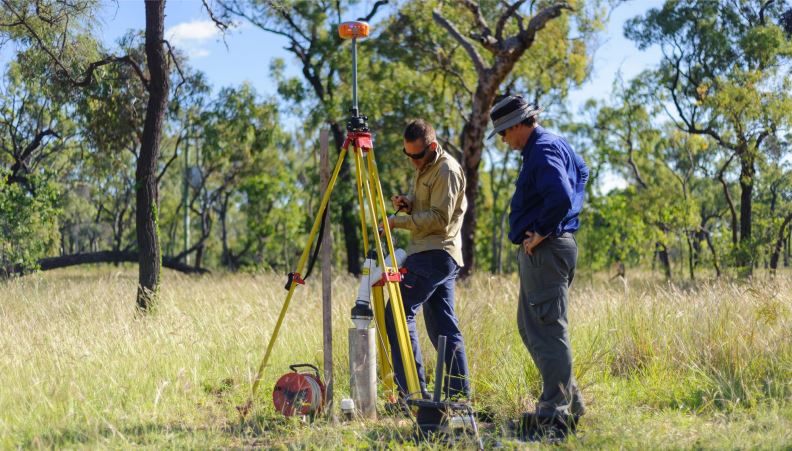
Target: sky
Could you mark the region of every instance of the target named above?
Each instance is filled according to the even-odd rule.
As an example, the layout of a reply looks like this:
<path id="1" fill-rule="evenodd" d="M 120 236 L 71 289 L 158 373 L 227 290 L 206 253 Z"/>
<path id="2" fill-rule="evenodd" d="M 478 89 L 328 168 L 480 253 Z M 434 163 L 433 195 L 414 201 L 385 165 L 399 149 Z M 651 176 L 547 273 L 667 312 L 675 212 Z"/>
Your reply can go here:
<path id="1" fill-rule="evenodd" d="M 274 83 L 269 74 L 269 64 L 273 58 L 283 58 L 287 64 L 287 73 L 299 75 L 299 68 L 294 58 L 284 50 L 285 38 L 266 33 L 248 24 L 244 24 L 222 35 L 210 20 L 200 0 L 171 0 L 166 3 L 166 38 L 175 46 L 186 52 L 191 66 L 205 73 L 210 84 L 216 89 L 226 86 L 238 85 L 246 81 L 250 82 L 261 95 L 270 96 L 276 93 Z M 658 62 L 660 57 L 658 48 L 642 52 L 623 36 L 623 27 L 626 20 L 662 4 L 663 0 L 632 0 L 614 9 L 604 31 L 600 37 L 600 44 L 594 55 L 592 75 L 584 85 L 571 93 L 569 99 L 571 111 L 575 112 L 590 98 L 605 99 L 611 91 L 612 83 L 618 70 L 626 80 Z M 111 1 L 105 0 L 98 18 L 101 35 L 106 45 L 110 46 L 129 29 L 142 29 L 145 24 L 144 11 L 140 0 L 125 0 Z M 364 0 L 358 4 L 358 10 L 347 19 L 352 19 L 370 10 L 373 0 Z"/>
<path id="2" fill-rule="evenodd" d="M 286 38 L 266 33 L 251 25 L 244 23 L 223 34 L 214 26 L 200 0 L 169 0 L 166 4 L 166 37 L 173 45 L 186 53 L 192 67 L 205 73 L 214 91 L 226 86 L 236 86 L 247 81 L 263 96 L 274 96 L 276 92 L 275 84 L 270 76 L 269 65 L 274 58 L 284 58 L 287 75 L 299 75 L 299 67 L 294 57 L 283 48 L 286 44 Z M 604 30 L 599 37 L 599 45 L 593 56 L 593 66 L 590 78 L 580 87 L 571 92 L 568 99 L 570 111 L 577 112 L 589 98 L 607 99 L 617 72 L 621 71 L 623 77 L 628 80 L 645 69 L 654 66 L 660 59 L 659 49 L 654 47 L 642 52 L 623 36 L 624 23 L 630 18 L 645 13 L 648 9 L 661 6 L 664 0 L 630 0 L 621 5 L 612 12 Z M 117 40 L 131 29 L 143 29 L 145 25 L 144 6 L 139 0 L 102 0 L 102 6 L 97 18 L 98 33 L 107 47 L 113 49 Z M 13 56 L 14 50 L 11 45 L 0 46 L 0 67 L 4 67 Z M 375 0 L 362 0 L 348 20 L 368 12 Z"/>

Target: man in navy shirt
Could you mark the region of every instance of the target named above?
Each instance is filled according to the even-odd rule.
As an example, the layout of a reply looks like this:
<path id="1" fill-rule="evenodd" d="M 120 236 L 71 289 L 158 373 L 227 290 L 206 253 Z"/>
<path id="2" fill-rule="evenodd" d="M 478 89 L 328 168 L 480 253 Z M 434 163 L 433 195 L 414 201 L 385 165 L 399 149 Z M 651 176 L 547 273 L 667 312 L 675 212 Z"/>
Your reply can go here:
<path id="1" fill-rule="evenodd" d="M 518 328 L 522 338 L 540 372 L 543 382 L 543 391 L 536 405 L 536 412 L 523 415 L 521 429 L 532 438 L 550 433 L 563 435 L 573 430 L 577 420 L 586 410 L 572 370 L 572 356 L 567 323 L 568 289 L 573 279 L 577 257 L 577 245 L 574 234 L 579 229 L 579 214 L 582 208 L 589 171 L 583 160 L 564 139 L 547 131 L 536 123 L 542 109 L 518 96 L 504 96 L 494 105 L 490 113 L 494 129 L 489 138 L 497 133 L 510 148 L 521 151 L 523 160 L 511 202 L 509 240 L 521 246 L 518 254 L 520 289 L 518 309 Z"/>

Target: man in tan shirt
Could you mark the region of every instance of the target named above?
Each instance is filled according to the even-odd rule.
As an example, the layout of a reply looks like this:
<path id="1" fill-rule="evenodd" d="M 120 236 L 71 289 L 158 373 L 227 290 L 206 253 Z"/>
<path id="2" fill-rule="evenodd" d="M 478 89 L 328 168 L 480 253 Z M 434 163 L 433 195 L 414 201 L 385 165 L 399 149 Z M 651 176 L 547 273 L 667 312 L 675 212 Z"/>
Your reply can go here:
<path id="1" fill-rule="evenodd" d="M 467 397 L 469 393 L 468 368 L 464 342 L 454 310 L 454 292 L 456 276 L 463 264 L 460 233 L 467 204 L 465 196 L 465 178 L 459 163 L 438 145 L 433 127 L 422 119 L 409 123 L 404 132 L 404 153 L 415 169 L 412 186 L 409 195 L 398 195 L 391 197 L 394 207 L 408 214 L 389 217 L 389 227 L 408 229 L 411 233 L 411 240 L 407 250 L 408 256 L 403 266 L 408 270 L 400 284 L 408 327 L 423 397 L 428 398 L 425 375 L 414 318 L 422 306 L 428 334 L 436 350 L 438 336 L 445 335 L 447 339 L 445 366 L 448 370 L 443 390 L 450 397 Z M 402 395 L 417 395 L 405 393 L 406 379 L 397 347 L 390 305 L 386 306 L 386 321 L 391 344 L 395 375 Z"/>

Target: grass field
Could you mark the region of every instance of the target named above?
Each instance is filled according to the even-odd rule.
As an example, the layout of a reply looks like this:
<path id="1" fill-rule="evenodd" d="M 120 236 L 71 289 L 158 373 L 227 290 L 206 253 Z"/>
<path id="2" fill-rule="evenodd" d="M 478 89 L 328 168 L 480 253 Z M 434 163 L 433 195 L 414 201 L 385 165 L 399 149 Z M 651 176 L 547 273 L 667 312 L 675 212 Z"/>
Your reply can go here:
<path id="1" fill-rule="evenodd" d="M 134 315 L 135 268 L 70 268 L 0 283 L 0 448 L 109 448 L 332 447 L 412 447 L 410 422 L 387 417 L 376 423 L 318 421 L 311 425 L 284 419 L 274 413 L 270 399 L 273 382 L 295 362 L 321 363 L 321 310 L 318 278 L 297 291 L 249 421 L 240 424 L 235 406 L 243 404 L 283 300 L 285 276 L 267 274 L 190 277 L 166 271 L 158 311 L 142 319 Z M 589 408 L 577 435 L 561 446 L 570 448 L 717 449 L 729 448 L 792 449 L 792 274 L 784 273 L 773 279 L 761 275 L 751 282 L 714 281 L 678 286 L 640 277 L 626 285 L 580 276 L 572 290 L 570 318 L 576 372 Z M 518 335 L 516 325 L 517 278 L 477 276 L 458 287 L 458 312 L 467 343 L 476 408 L 489 411 L 495 418 L 484 432 L 486 446 L 543 447 L 513 440 L 505 430 L 508 421 L 531 407 L 540 390 L 538 375 Z M 341 277 L 334 280 L 334 305 L 336 400 L 348 393 L 346 329 L 351 326 L 348 315 L 356 289 L 353 278 Z M 423 336 L 428 367 L 434 366 L 434 354 Z M 469 448 L 473 442 L 462 442 L 456 446 Z"/>

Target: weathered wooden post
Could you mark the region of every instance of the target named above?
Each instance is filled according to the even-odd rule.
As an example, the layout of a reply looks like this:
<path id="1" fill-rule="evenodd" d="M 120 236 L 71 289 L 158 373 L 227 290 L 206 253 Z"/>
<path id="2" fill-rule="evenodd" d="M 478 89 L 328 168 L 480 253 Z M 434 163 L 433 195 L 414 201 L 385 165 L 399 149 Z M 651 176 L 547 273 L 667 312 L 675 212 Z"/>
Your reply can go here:
<path id="1" fill-rule="evenodd" d="M 333 366 L 332 343 L 332 311 L 331 288 L 332 250 L 331 227 L 325 227 L 321 240 L 322 294 L 323 316 L 324 379 L 326 386 L 326 401 L 325 408 L 329 415 L 333 413 Z M 321 128 L 320 133 L 320 179 L 323 192 L 327 189 L 330 177 L 330 170 L 328 150 L 329 146 L 329 132 L 328 128 Z"/>

